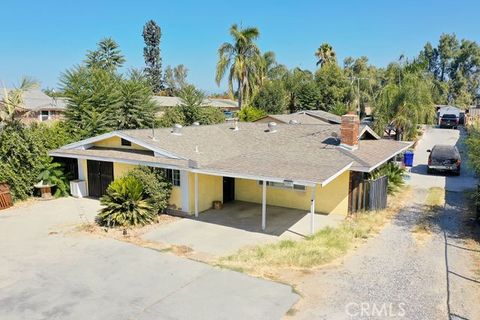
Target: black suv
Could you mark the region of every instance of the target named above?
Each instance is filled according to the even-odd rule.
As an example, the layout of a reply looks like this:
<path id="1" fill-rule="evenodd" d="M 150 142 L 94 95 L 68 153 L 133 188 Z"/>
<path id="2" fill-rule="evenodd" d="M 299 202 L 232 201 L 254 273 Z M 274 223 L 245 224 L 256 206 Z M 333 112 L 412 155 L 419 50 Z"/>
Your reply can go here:
<path id="1" fill-rule="evenodd" d="M 432 173 L 435 171 L 451 172 L 456 175 L 460 175 L 461 163 L 461 159 L 460 154 L 456 146 L 446 145 L 436 145 L 430 150 L 426 151 L 431 153 L 428 159 L 428 173 Z"/>

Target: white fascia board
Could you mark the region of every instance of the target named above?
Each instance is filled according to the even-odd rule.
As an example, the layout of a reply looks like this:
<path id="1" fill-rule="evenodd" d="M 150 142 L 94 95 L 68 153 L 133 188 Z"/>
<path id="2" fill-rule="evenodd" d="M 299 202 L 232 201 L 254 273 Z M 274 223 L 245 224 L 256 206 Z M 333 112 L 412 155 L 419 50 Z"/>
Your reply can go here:
<path id="1" fill-rule="evenodd" d="M 321 185 L 322 187 L 326 186 L 326 185 L 334 180 L 339 176 L 345 172 L 346 171 L 350 169 L 353 163 L 354 162 L 351 162 L 339 171 L 327 179 L 322 182 Z"/>
<path id="2" fill-rule="evenodd" d="M 369 132 L 372 136 L 376 138 L 376 140 L 380 140 L 381 138 L 370 126 L 366 125 L 364 127 L 359 134 L 359 139 L 365 132 Z"/>
<path id="3" fill-rule="evenodd" d="M 155 167 L 169 169 L 181 170 L 185 170 L 185 168 L 172 165 L 158 163 L 154 162 L 142 161 L 123 159 L 112 158 L 96 156 L 66 154 L 59 152 L 50 152 L 49 155 L 53 157 L 58 157 L 69 158 L 80 159 L 100 161 L 111 162 L 123 163 L 137 165 Z"/>
<path id="4" fill-rule="evenodd" d="M 182 157 L 175 154 L 162 149 L 151 145 L 143 141 L 118 131 L 113 131 L 108 133 L 107 133 L 94 137 L 86 139 L 73 143 L 65 145 L 60 149 L 79 149 L 86 146 L 90 146 L 94 143 L 113 137 L 117 137 L 122 138 L 154 152 L 156 156 L 160 155 L 176 159 L 182 159 L 187 160 L 187 158 Z"/>
<path id="5" fill-rule="evenodd" d="M 372 172 L 374 170 L 386 162 L 390 159 L 394 157 L 412 146 L 414 142 L 408 142 L 405 147 L 395 152 L 386 158 L 376 164 L 372 166 L 367 168 L 353 169 L 352 171 L 368 173 Z"/>
<path id="6" fill-rule="evenodd" d="M 228 177 L 245 179 L 261 181 L 266 180 L 264 181 L 278 182 L 282 183 L 286 180 L 291 180 L 285 178 L 271 177 L 254 175 L 244 174 L 239 174 L 214 170 L 202 169 L 191 169 L 190 171 L 194 173 L 207 174 L 207 175 L 220 176 Z M 293 180 L 294 185 L 295 184 L 309 186 L 314 186 L 318 183 L 314 181 L 298 180 Z"/>

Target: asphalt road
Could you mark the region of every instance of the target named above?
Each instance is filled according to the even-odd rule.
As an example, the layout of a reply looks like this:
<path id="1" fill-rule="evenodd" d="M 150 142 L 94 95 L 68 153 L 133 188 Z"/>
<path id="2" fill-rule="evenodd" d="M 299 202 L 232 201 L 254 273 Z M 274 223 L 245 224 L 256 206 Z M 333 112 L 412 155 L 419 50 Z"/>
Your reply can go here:
<path id="1" fill-rule="evenodd" d="M 98 207 L 98 201 L 85 199 L 79 200 L 70 198 L 38 203 L 0 212 L 0 320 L 70 319 L 89 320 L 156 319 L 280 319 L 299 298 L 289 286 L 247 276 L 243 274 L 218 268 L 165 253 L 114 240 L 82 235 L 68 231 L 86 218 L 91 220 Z"/>

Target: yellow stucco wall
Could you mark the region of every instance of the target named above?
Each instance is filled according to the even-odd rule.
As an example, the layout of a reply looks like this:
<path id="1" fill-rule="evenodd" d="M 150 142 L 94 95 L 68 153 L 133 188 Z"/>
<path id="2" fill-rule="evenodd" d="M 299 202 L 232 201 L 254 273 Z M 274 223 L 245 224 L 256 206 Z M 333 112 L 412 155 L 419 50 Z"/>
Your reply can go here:
<path id="1" fill-rule="evenodd" d="M 347 171 L 322 188 L 319 184 L 317 187 L 316 196 L 315 211 L 319 213 L 348 215 L 348 198 L 349 172 Z M 267 187 L 267 204 L 272 205 L 305 210 L 310 210 L 310 203 L 312 188 L 308 187 L 303 191 L 271 187 Z M 262 187 L 256 180 L 239 179 L 235 179 L 235 196 L 236 200 L 258 203 L 262 203 Z"/>
<path id="2" fill-rule="evenodd" d="M 122 146 L 121 143 L 121 138 L 119 137 L 112 137 L 94 143 L 93 145 L 99 147 L 104 147 L 123 148 L 128 149 L 145 150 L 149 150 L 145 148 L 138 145 L 134 143 L 131 144 L 131 146 Z"/>
<path id="3" fill-rule="evenodd" d="M 183 210 L 182 205 L 181 187 L 175 186 L 173 186 L 171 191 L 171 195 L 169 200 L 169 204 L 176 210 Z"/>
<path id="4" fill-rule="evenodd" d="M 117 179 L 122 177 L 126 175 L 130 171 L 139 166 L 137 165 L 122 163 L 115 162 L 113 163 L 114 179 Z"/>
<path id="5" fill-rule="evenodd" d="M 223 177 L 219 176 L 213 176 L 201 174 L 198 174 L 198 181 L 199 203 L 199 212 L 201 212 L 212 208 L 212 202 L 217 200 L 219 201 L 223 201 Z M 189 197 L 190 207 L 188 211 L 190 213 L 194 212 L 194 199 L 195 193 L 194 184 L 194 174 L 189 172 Z"/>

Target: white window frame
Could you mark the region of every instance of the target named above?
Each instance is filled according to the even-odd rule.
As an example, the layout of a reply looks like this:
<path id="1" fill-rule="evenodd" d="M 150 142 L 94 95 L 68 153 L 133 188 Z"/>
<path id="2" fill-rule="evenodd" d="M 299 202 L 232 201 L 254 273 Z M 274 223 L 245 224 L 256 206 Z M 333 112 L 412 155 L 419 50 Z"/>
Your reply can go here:
<path id="1" fill-rule="evenodd" d="M 293 184 L 290 186 L 284 184 L 286 183 L 278 182 L 267 181 L 267 187 L 271 188 L 278 189 L 290 190 L 298 192 L 304 192 L 306 191 L 306 187 L 305 185 Z M 258 180 L 260 181 L 257 181 L 258 185 L 261 186 L 263 185 L 263 181 L 262 180 Z M 298 188 L 301 187 L 300 189 Z"/>
<path id="2" fill-rule="evenodd" d="M 51 118 L 51 114 L 50 110 L 41 110 L 39 115 L 39 119 L 41 122 L 50 120 Z M 47 119 L 44 119 L 43 116 L 43 112 L 47 112 Z"/>

